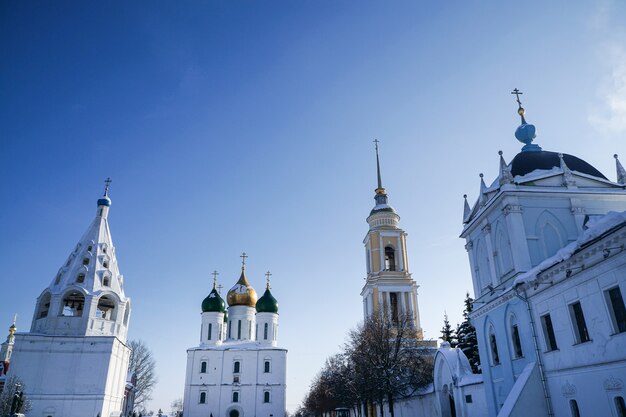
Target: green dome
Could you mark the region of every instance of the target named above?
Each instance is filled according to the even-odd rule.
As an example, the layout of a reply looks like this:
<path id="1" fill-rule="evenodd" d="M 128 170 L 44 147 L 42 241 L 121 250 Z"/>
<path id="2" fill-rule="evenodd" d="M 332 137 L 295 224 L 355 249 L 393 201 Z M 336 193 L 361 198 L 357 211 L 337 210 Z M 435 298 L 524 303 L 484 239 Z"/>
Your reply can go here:
<path id="1" fill-rule="evenodd" d="M 276 299 L 272 295 L 268 287 L 264 293 L 262 297 L 257 301 L 256 306 L 256 311 L 260 313 L 264 312 L 269 313 L 278 313 L 278 304 Z"/>
<path id="2" fill-rule="evenodd" d="M 202 312 L 218 312 L 225 313 L 225 303 L 218 293 L 214 287 L 209 295 L 203 300 L 202 305 Z"/>

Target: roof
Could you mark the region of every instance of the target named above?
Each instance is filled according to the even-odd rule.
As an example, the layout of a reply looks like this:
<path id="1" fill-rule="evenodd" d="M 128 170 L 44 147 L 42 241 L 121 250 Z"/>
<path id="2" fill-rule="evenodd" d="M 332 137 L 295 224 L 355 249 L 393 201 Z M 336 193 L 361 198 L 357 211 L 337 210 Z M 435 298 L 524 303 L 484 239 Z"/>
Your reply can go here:
<path id="1" fill-rule="evenodd" d="M 536 170 L 549 170 L 555 167 L 560 167 L 559 153 L 548 151 L 539 151 L 535 152 L 519 152 L 511 162 L 511 173 L 514 177 L 525 175 Z M 597 177 L 608 180 L 603 174 L 587 162 L 575 156 L 567 154 L 562 154 L 564 161 L 569 169 Z"/>

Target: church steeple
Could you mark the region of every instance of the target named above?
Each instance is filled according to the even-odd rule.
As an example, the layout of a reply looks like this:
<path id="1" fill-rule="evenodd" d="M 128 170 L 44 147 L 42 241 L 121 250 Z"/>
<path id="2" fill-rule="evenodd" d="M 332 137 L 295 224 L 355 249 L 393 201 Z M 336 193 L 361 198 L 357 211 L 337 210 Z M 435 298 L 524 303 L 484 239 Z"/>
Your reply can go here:
<path id="1" fill-rule="evenodd" d="M 411 277 L 406 247 L 406 233 L 398 225 L 400 217 L 388 203 L 388 197 L 382 184 L 379 149 L 379 141 L 375 140 L 377 179 L 377 187 L 375 191 L 375 197 L 376 204 L 367 219 L 369 230 L 363 242 L 366 249 L 366 258 L 367 278 L 361 293 L 364 304 L 364 314 L 366 318 L 376 312 L 384 312 L 389 319 L 395 322 L 403 316 L 409 317 L 415 329 L 415 334 L 418 339 L 422 338 L 417 301 L 417 285 Z"/>
<path id="2" fill-rule="evenodd" d="M 108 194 L 111 179 L 106 179 L 104 196 L 97 200 L 97 209 L 96 216 L 50 284 L 42 293 L 38 299 L 30 331 L 48 334 L 84 336 L 116 335 L 122 342 L 126 340 L 127 326 L 130 313 L 130 300 L 125 296 L 123 287 L 124 279 L 119 270 L 117 258 L 108 223 L 108 214 L 112 202 Z"/>

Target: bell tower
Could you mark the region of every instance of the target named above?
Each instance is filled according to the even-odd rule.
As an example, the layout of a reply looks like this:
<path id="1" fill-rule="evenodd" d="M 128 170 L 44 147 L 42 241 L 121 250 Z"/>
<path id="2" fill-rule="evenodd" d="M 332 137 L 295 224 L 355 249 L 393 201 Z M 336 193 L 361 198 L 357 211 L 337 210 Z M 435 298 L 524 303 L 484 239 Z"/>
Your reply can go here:
<path id="1" fill-rule="evenodd" d="M 421 328 L 418 308 L 417 293 L 418 286 L 410 275 L 406 243 L 407 232 L 398 227 L 400 217 L 388 203 L 388 197 L 382 185 L 378 144 L 379 140 L 375 140 L 377 175 L 377 185 L 374 198 L 376 203 L 367 218 L 369 229 L 363 242 L 365 247 L 367 277 L 361 293 L 363 300 L 364 318 L 368 317 L 375 312 L 381 311 L 396 323 L 402 316 L 408 317 L 415 327 L 417 339 L 423 339 L 423 332 Z"/>

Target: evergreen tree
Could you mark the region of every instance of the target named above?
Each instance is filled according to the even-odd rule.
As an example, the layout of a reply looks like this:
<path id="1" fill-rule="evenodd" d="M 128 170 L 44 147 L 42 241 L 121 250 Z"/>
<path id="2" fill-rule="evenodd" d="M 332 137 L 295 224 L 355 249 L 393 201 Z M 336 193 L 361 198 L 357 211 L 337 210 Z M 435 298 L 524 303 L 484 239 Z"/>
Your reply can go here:
<path id="1" fill-rule="evenodd" d="M 469 293 L 466 293 L 465 306 L 463 314 L 463 322 L 457 327 L 457 339 L 458 341 L 457 348 L 461 349 L 468 359 L 474 373 L 481 373 L 480 360 L 478 350 L 476 331 L 473 325 L 471 324 L 469 316 L 472 310 L 472 304 L 474 300 L 470 297 Z"/>
<path id="2" fill-rule="evenodd" d="M 447 313 L 444 310 L 444 324 L 441 330 L 442 337 L 441 335 L 440 339 L 449 343 L 452 348 L 456 347 L 457 345 L 456 335 L 452 329 L 452 326 L 450 325 Z"/>

